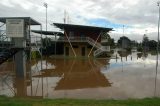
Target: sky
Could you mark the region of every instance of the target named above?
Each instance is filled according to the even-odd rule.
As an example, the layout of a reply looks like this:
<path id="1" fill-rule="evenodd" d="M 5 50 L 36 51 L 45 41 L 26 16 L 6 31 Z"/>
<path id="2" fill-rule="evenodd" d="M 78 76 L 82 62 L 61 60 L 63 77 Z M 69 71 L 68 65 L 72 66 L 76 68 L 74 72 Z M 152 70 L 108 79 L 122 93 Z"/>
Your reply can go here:
<path id="1" fill-rule="evenodd" d="M 142 41 L 143 35 L 146 33 L 150 40 L 156 40 L 157 38 L 158 22 L 158 11 L 157 0 L 1 0 L 0 5 L 0 17 L 15 17 L 13 16 L 22 17 L 31 17 L 36 20 L 42 23 L 44 31 L 45 29 L 45 22 L 46 16 L 45 18 L 46 9 L 43 5 L 45 1 L 48 5 L 48 30 L 52 31 L 56 31 L 59 29 L 55 29 L 51 24 L 55 22 L 58 23 L 63 23 L 64 19 L 64 13 L 66 13 L 66 22 L 70 24 L 88 25 L 113 28 L 115 30 L 111 32 L 110 33 L 111 37 L 117 40 L 123 35 L 128 37 L 129 39 L 138 41 L 138 42 Z"/>

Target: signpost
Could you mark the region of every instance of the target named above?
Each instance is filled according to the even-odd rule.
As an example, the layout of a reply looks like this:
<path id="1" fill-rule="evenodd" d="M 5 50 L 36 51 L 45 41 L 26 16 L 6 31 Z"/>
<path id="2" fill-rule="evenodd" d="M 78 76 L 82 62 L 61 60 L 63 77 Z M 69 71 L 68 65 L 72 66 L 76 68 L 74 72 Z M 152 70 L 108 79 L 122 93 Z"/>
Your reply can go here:
<path id="1" fill-rule="evenodd" d="M 16 48 L 20 48 L 20 49 L 15 55 L 15 59 L 16 76 L 19 78 L 23 78 L 27 75 L 25 75 L 26 71 L 26 62 L 25 51 L 22 49 L 26 47 L 26 42 L 25 35 L 27 34 L 24 34 L 28 31 L 25 31 L 26 27 L 25 29 L 24 19 L 6 19 L 6 34 L 7 36 L 12 38 L 15 44 L 14 47 Z"/>
<path id="2" fill-rule="evenodd" d="M 24 20 L 22 19 L 7 19 L 6 22 L 6 33 L 8 37 L 13 37 L 11 38 L 19 37 L 17 38 L 21 37 L 20 38 L 24 37 Z"/>

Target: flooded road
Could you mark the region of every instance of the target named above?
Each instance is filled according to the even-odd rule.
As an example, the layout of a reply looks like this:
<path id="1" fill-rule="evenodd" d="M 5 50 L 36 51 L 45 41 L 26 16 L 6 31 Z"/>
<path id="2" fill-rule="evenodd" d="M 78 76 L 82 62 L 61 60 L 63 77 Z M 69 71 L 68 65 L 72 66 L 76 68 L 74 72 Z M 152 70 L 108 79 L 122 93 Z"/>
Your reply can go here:
<path id="1" fill-rule="evenodd" d="M 120 53 L 114 53 L 111 58 L 103 59 L 60 59 L 48 58 L 47 60 L 43 60 L 42 65 L 42 71 L 41 68 L 41 61 L 32 61 L 31 65 L 31 71 L 26 71 L 26 78 L 22 79 L 16 78 L 13 68 L 14 68 L 14 64 L 12 62 L 8 62 L 0 65 L 0 95 L 5 95 L 13 97 L 16 96 L 20 97 L 41 98 L 67 98 L 90 99 L 120 99 L 137 98 L 156 97 L 160 97 L 160 65 L 159 63 L 156 72 L 156 63 L 157 65 L 156 55 L 152 55 L 149 53 L 136 53 L 138 52 L 130 53 L 124 53 L 118 52 Z"/>

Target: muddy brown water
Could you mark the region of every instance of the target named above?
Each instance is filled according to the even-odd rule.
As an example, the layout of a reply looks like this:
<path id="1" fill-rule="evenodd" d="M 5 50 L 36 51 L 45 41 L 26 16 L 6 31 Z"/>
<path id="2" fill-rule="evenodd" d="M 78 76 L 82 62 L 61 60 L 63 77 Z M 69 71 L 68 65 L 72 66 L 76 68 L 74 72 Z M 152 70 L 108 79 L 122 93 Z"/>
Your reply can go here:
<path id="1" fill-rule="evenodd" d="M 14 64 L 13 62 L 7 62 L 1 65 L 0 66 L 0 95 L 4 95 L 12 97 L 18 96 L 19 97 L 42 98 L 65 98 L 88 99 L 118 99 L 139 98 L 156 97 L 160 97 L 160 66 L 159 62 L 156 70 L 157 59 L 156 61 L 157 55 L 152 55 L 149 53 L 139 53 L 135 52 L 131 54 L 122 53 L 124 54 L 118 53 L 114 53 L 111 58 L 103 59 L 58 59 L 50 58 L 42 60 L 42 71 L 41 68 L 41 61 L 37 61 L 35 60 L 31 62 L 31 72 L 29 71 L 26 72 L 26 76 L 23 80 L 15 77 Z"/>

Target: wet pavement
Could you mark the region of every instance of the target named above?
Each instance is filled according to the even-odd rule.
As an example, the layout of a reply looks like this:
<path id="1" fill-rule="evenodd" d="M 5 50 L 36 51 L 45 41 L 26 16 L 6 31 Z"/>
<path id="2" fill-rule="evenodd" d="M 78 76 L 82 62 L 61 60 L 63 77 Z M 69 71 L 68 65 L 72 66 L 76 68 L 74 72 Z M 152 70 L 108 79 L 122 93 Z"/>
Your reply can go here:
<path id="1" fill-rule="evenodd" d="M 0 66 L 0 95 L 5 95 L 13 97 L 16 96 L 20 97 L 41 98 L 67 98 L 90 99 L 120 99 L 137 98 L 156 97 L 160 97 L 160 63 L 157 67 L 157 55 L 152 54 L 148 53 L 138 53 L 136 52 L 132 53 L 120 52 L 112 54 L 112 58 L 102 59 L 58 59 L 50 58 L 42 61 L 42 68 L 41 65 L 41 61 L 37 61 L 35 60 L 31 62 L 31 71 L 26 71 L 26 78 L 22 79 L 16 78 L 15 75 L 14 65 L 13 62 L 7 62 L 1 65 Z"/>

